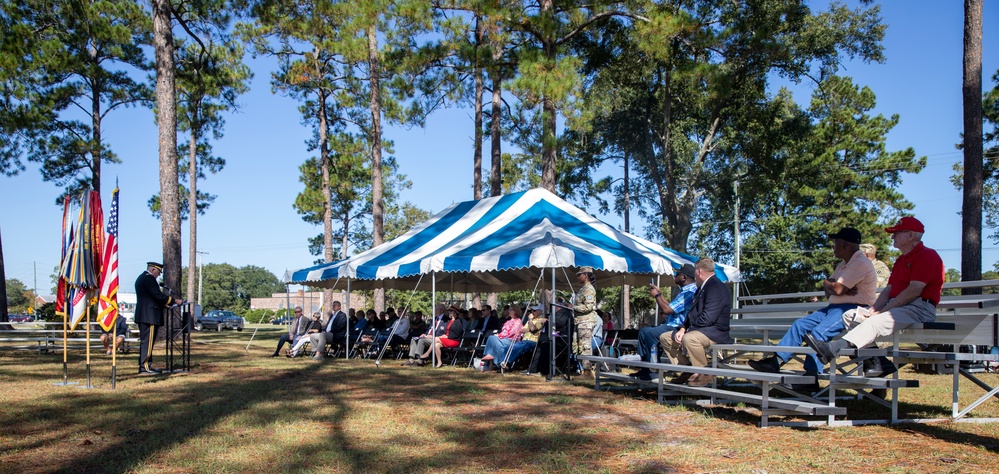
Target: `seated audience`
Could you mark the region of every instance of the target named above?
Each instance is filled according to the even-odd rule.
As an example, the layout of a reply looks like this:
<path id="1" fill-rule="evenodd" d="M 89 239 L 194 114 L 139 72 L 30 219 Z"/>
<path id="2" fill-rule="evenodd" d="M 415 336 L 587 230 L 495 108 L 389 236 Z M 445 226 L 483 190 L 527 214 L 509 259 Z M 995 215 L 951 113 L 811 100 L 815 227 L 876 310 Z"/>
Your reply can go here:
<path id="1" fill-rule="evenodd" d="M 506 359 L 500 362 L 500 367 L 505 370 L 510 367 L 525 354 L 530 351 L 534 350 L 537 345 L 540 334 L 547 320 L 543 315 L 543 306 L 539 304 L 529 309 L 527 316 L 527 322 L 523 325 L 522 340 L 515 342 L 512 349 Z"/>
<path id="2" fill-rule="evenodd" d="M 435 369 L 443 366 L 443 362 L 441 359 L 441 348 L 454 348 L 459 346 L 464 332 L 463 325 L 463 321 L 460 315 L 460 309 L 455 306 L 451 306 L 449 310 L 450 321 L 447 322 L 443 335 L 435 338 L 432 348 L 420 356 L 423 361 L 430 357 L 432 351 L 436 361 Z"/>
<path id="3" fill-rule="evenodd" d="M 407 340 L 418 337 L 421 334 L 427 329 L 427 325 L 424 319 L 422 311 L 414 311 L 412 315 L 410 322 L 410 332 Z"/>
<path id="4" fill-rule="evenodd" d="M 380 331 L 386 328 L 386 321 L 375 312 L 374 309 L 368 309 L 366 315 L 368 322 L 368 327 L 372 327 L 379 331 Z M 385 312 L 382 312 L 383 317 Z"/>
<path id="5" fill-rule="evenodd" d="M 660 344 L 672 364 L 691 365 L 698 367 L 707 367 L 707 352 L 713 344 L 728 344 L 732 342 L 729 332 L 731 307 L 731 294 L 728 288 L 715 276 L 714 263 L 710 258 L 702 258 L 695 263 L 695 281 L 699 288 L 684 324 L 675 331 L 664 333 L 660 336 Z M 714 376 L 685 372 L 671 382 L 679 384 L 686 383 L 691 386 L 703 387 L 714 382 Z"/>
<path id="6" fill-rule="evenodd" d="M 303 310 L 301 306 L 294 307 L 294 318 L 289 326 L 288 331 L 282 334 L 278 342 L 277 347 L 271 357 L 277 357 L 285 343 L 289 343 L 293 347 L 298 340 L 306 334 L 310 321 L 309 319 L 303 316 Z"/>
<path id="7" fill-rule="evenodd" d="M 346 339 L 348 327 L 348 319 L 346 314 L 341 311 L 341 305 L 339 301 L 334 301 L 331 305 L 331 310 L 321 332 L 315 333 L 309 335 L 310 341 L 315 351 L 312 359 L 321 360 L 325 357 L 324 350 L 327 344 L 331 344 L 340 341 L 346 343 Z"/>
<path id="8" fill-rule="evenodd" d="M 516 309 L 511 307 L 504 312 L 508 319 L 499 333 L 488 336 L 483 353 L 482 361 L 485 365 L 485 370 L 489 370 L 494 366 L 499 367 L 495 361 L 506 362 L 508 353 L 514 343 L 520 339 L 523 331 L 523 325 L 521 318 Z"/>
<path id="9" fill-rule="evenodd" d="M 322 331 L 323 327 L 321 319 L 321 315 L 319 312 L 315 312 L 312 316 L 312 320 L 307 326 L 304 334 L 293 344 L 292 349 L 287 352 L 287 357 L 292 358 L 296 357 L 304 346 L 306 344 L 310 342 L 310 338 L 306 336 Z"/>
<path id="10" fill-rule="evenodd" d="M 667 333 L 671 334 L 684 324 L 687 313 L 693 302 L 697 287 L 694 277 L 694 267 L 690 264 L 684 264 L 674 275 L 674 282 L 681 290 L 671 301 L 667 302 L 660 288 L 655 285 L 650 286 L 650 293 L 664 318 L 662 324 L 654 327 L 643 327 L 638 333 L 638 352 L 642 361 L 657 363 L 661 361 L 652 359 L 652 349 L 658 348 L 661 336 Z M 630 375 L 642 380 L 653 380 L 655 376 L 651 370 L 646 368 L 642 368 Z"/>
<path id="11" fill-rule="evenodd" d="M 128 324 L 126 318 L 120 315 L 116 319 L 111 331 L 104 331 L 102 327 L 102 332 L 100 339 L 106 350 L 106 355 L 111 355 L 113 350 L 120 349 L 129 333 Z M 112 338 L 115 341 L 112 343 Z"/>
<path id="12" fill-rule="evenodd" d="M 406 366 L 423 365 L 424 361 L 420 355 L 429 349 L 436 337 L 444 335 L 448 316 L 444 313 L 446 305 L 440 304 L 435 305 L 435 316 L 424 332 L 417 337 L 413 337 L 410 343 L 409 359 L 401 365 Z"/>

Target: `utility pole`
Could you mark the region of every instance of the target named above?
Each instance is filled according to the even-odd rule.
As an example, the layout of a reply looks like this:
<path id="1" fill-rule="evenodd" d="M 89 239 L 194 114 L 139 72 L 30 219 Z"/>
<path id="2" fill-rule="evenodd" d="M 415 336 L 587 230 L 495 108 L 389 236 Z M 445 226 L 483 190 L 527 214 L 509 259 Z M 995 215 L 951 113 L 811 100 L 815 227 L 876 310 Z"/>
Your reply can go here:
<path id="1" fill-rule="evenodd" d="M 741 250 L 740 221 L 739 213 L 740 209 L 739 186 L 739 182 L 737 179 L 734 183 L 734 192 L 735 196 L 734 213 L 735 220 L 734 221 L 735 258 L 734 263 L 737 270 L 740 270 Z M 736 281 L 733 285 L 733 308 L 738 307 L 739 295 L 739 286 L 740 282 Z"/>
<path id="2" fill-rule="evenodd" d="M 197 251 L 199 258 L 198 271 L 199 275 L 198 280 L 198 293 L 197 304 L 202 307 L 202 293 L 203 271 L 203 256 L 209 253 L 202 251 Z"/>
<path id="3" fill-rule="evenodd" d="M 624 231 L 630 234 L 630 197 L 629 174 L 629 158 L 627 152 L 624 155 L 624 174 L 623 178 L 624 190 Z M 626 283 L 622 288 L 622 308 L 623 328 L 629 327 L 631 322 L 630 311 L 630 287 Z"/>

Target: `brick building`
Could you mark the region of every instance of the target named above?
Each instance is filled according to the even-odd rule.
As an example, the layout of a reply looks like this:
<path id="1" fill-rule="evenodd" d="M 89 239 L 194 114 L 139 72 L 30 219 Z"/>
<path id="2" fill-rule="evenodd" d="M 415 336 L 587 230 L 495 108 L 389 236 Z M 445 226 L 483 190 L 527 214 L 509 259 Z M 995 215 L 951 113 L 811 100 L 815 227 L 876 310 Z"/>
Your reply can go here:
<path id="1" fill-rule="evenodd" d="M 259 309 L 284 310 L 290 303 L 290 307 L 301 306 L 307 315 L 320 310 L 323 296 L 321 291 L 306 292 L 302 290 L 288 294 L 284 292 L 274 293 L 269 297 L 257 298 L 251 298 L 250 309 Z M 355 293 L 351 293 L 350 298 L 350 308 L 367 308 L 366 296 Z M 342 303 L 346 309 L 347 303 L 347 295 L 345 291 L 333 293 L 333 299 Z"/>

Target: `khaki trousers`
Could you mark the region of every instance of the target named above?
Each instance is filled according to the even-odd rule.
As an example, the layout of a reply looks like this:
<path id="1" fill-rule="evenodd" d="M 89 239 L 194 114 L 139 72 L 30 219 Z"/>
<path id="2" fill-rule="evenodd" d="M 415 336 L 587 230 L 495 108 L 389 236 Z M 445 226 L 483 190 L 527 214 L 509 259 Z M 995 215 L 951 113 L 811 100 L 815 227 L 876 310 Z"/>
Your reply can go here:
<path id="1" fill-rule="evenodd" d="M 685 332 L 681 345 L 674 342 L 673 335 L 676 331 L 663 333 L 660 337 L 659 341 L 669 359 L 671 364 L 688 365 L 699 367 L 705 367 L 708 365 L 707 360 L 707 351 L 714 342 L 697 330 Z"/>
<path id="2" fill-rule="evenodd" d="M 873 316 L 865 318 L 861 316 L 864 311 L 848 311 L 844 313 L 843 319 L 848 331 L 842 338 L 859 348 L 868 347 L 879 337 L 891 336 L 895 331 L 903 329 L 915 323 L 930 322 L 934 321 L 936 317 L 936 309 L 933 304 L 922 299 L 918 298 L 910 303 Z"/>

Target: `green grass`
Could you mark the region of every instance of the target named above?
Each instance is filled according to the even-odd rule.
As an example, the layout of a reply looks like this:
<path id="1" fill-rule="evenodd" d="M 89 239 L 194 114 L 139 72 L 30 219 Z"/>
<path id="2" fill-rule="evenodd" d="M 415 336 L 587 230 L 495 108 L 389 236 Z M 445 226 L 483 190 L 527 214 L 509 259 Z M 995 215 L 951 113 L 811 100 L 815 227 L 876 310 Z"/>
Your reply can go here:
<path id="1" fill-rule="evenodd" d="M 757 428 L 758 412 L 752 407 L 710 407 L 658 405 L 652 397 L 593 391 L 591 381 L 581 377 L 570 383 L 548 382 L 533 376 L 485 374 L 466 369 L 405 368 L 387 360 L 378 369 L 369 361 L 329 361 L 321 363 L 301 359 L 267 358 L 281 328 L 260 328 L 248 352 L 245 348 L 253 331 L 194 333 L 192 373 L 151 378 L 135 376 L 135 353 L 120 360 L 118 389 L 110 390 L 110 360 L 95 354 L 92 365 L 93 389 L 52 385 L 62 378 L 62 356 L 20 351 L 0 351 L 0 472 L 196 472 L 312 473 L 317 472 L 608 472 L 995 472 L 999 461 L 999 424 L 946 423 L 842 428 Z M 918 378 L 923 387 L 902 392 L 901 399 L 907 416 L 946 416 L 950 411 L 950 376 L 917 374 L 906 369 L 902 376 Z M 70 354 L 70 380 L 82 382 L 85 372 L 82 354 Z M 993 398 L 972 414 L 999 417 L 999 404 Z M 880 408 L 863 401 L 850 403 L 850 413 L 879 413 Z M 970 400 L 984 393 L 976 387 L 962 384 L 962 396 Z M 993 374 L 982 379 L 999 384 Z"/>

